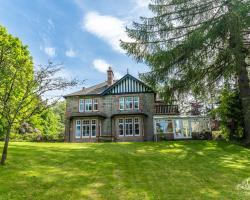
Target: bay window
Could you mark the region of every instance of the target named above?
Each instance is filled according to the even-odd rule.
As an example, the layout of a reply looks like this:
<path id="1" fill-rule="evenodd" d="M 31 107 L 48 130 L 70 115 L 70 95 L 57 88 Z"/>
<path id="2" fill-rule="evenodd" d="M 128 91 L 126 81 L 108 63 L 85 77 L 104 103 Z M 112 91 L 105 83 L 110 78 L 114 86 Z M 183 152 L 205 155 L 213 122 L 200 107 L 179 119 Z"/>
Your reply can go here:
<path id="1" fill-rule="evenodd" d="M 117 131 L 120 137 L 123 136 L 139 136 L 141 132 L 140 119 L 141 118 L 135 117 L 131 118 L 122 118 L 118 119 L 118 122 Z"/>

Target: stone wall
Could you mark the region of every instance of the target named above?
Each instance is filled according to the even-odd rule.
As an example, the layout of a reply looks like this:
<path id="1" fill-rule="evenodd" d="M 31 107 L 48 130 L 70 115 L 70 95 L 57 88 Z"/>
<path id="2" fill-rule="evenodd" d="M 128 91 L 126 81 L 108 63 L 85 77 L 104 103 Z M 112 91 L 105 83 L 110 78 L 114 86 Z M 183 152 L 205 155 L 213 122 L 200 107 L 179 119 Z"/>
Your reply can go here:
<path id="1" fill-rule="evenodd" d="M 72 142 L 76 142 L 74 134 L 75 132 L 75 120 L 82 118 L 90 118 L 102 115 L 105 117 L 102 121 L 102 135 L 116 135 L 116 127 L 115 123 L 114 116 L 129 116 L 133 115 L 140 116 L 146 116 L 143 119 L 143 137 L 130 137 L 119 138 L 118 142 L 119 141 L 144 141 L 144 140 L 148 141 L 153 140 L 153 124 L 154 106 L 155 98 L 154 93 L 138 93 L 140 94 L 132 93 L 134 94 L 112 95 L 98 96 L 78 97 L 80 96 L 68 97 L 66 99 L 66 106 L 65 137 L 65 141 Z M 119 98 L 122 97 L 127 97 L 127 96 L 131 97 L 135 96 L 139 96 L 139 110 L 119 110 Z M 84 98 L 93 98 L 98 99 L 98 111 L 89 112 L 81 113 L 79 111 L 79 100 Z M 81 141 L 87 141 L 85 139 Z"/>

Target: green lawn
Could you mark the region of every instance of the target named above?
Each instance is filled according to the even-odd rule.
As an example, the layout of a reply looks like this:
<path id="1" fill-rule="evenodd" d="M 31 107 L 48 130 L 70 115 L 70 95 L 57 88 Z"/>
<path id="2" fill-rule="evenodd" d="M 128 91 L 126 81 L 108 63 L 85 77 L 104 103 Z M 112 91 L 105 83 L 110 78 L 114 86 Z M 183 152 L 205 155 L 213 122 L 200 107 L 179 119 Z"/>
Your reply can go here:
<path id="1" fill-rule="evenodd" d="M 250 150 L 231 144 L 223 142 L 205 141 L 175 141 L 177 142 L 143 143 L 102 143 L 92 144 L 36 143 L 10 143 L 9 154 L 6 166 L 0 166 L 0 200 L 17 199 L 33 200 L 36 199 L 57 200 L 70 199 L 74 200 L 81 199 L 130 199 L 134 200 L 145 199 L 168 199 L 172 200 L 177 199 L 224 199 L 229 200 L 250 199 Z M 3 143 L 0 143 L 0 150 L 2 150 Z M 249 177 L 249 188 L 246 181 Z"/>

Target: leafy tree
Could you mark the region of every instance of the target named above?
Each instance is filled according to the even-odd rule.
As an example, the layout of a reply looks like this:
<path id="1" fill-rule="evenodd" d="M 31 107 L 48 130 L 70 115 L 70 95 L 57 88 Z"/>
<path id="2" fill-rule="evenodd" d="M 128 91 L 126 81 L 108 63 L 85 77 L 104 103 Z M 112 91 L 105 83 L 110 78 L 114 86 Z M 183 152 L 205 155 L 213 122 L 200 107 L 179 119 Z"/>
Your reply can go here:
<path id="1" fill-rule="evenodd" d="M 27 47 L 22 44 L 20 40 L 7 33 L 6 29 L 0 26 L 0 121 L 4 120 L 4 130 L 6 130 L 5 137 L 5 141 L 2 155 L 1 164 L 4 164 L 7 157 L 8 146 L 11 129 L 15 126 L 20 124 L 28 119 L 32 116 L 45 110 L 50 106 L 53 105 L 54 100 L 51 100 L 49 105 L 48 102 L 50 100 L 43 95 L 50 91 L 63 89 L 77 84 L 77 80 L 68 81 L 56 76 L 56 72 L 60 71 L 60 67 L 51 63 L 47 66 L 44 67 L 40 66 L 38 70 L 34 71 L 32 59 L 30 55 Z"/>
<path id="2" fill-rule="evenodd" d="M 243 135 L 243 123 L 242 108 L 241 103 L 239 98 L 239 94 L 238 90 L 230 88 L 227 84 L 224 89 L 223 89 L 219 98 L 219 103 L 218 107 L 212 110 L 211 113 L 212 115 L 216 116 L 216 118 L 220 119 L 220 128 L 224 137 L 227 139 L 232 140 L 241 140 Z"/>
<path id="3" fill-rule="evenodd" d="M 121 46 L 139 62 L 145 62 L 151 67 L 151 71 L 141 75 L 141 78 L 156 89 L 160 91 L 166 100 L 173 99 L 177 99 L 191 91 L 197 95 L 203 96 L 209 93 L 225 80 L 237 78 L 238 84 L 239 96 L 242 102 L 244 119 L 245 139 L 247 143 L 250 143 L 250 89 L 247 68 L 249 68 L 249 41 L 248 37 L 250 33 L 249 29 L 250 25 L 250 0 L 153 0 L 149 7 L 154 16 L 148 18 L 142 17 L 140 22 L 134 22 L 131 28 L 127 28 L 127 33 L 135 41 L 129 42 L 122 42 Z"/>

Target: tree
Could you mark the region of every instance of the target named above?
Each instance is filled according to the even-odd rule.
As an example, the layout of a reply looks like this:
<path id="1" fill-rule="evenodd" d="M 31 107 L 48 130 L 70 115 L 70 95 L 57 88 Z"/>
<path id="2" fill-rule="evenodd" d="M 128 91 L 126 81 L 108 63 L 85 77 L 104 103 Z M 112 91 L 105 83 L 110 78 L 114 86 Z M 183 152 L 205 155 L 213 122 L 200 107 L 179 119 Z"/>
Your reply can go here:
<path id="1" fill-rule="evenodd" d="M 58 99 L 49 99 L 45 96 L 48 91 L 59 90 L 76 85 L 77 81 L 75 80 L 69 81 L 59 77 L 56 77 L 57 72 L 61 70 L 60 66 L 50 63 L 46 66 L 40 66 L 35 72 L 34 70 L 33 63 L 27 47 L 22 44 L 20 40 L 7 33 L 6 29 L 0 26 L 0 121 L 4 124 L 5 136 L 5 141 L 1 160 L 1 164 L 4 164 L 7 157 L 8 148 L 10 132 L 14 125 L 18 124 L 19 125 L 34 115 L 42 112 L 55 103 Z"/>
<path id="2" fill-rule="evenodd" d="M 220 119 L 220 128 L 224 137 L 225 138 L 231 140 L 241 140 L 243 135 L 243 116 L 241 115 L 242 111 L 241 102 L 240 104 L 239 94 L 238 90 L 235 90 L 235 88 L 228 86 L 230 85 L 225 85 L 225 87 L 222 91 L 220 96 L 219 97 L 218 107 L 212 110 L 211 109 L 211 114 L 215 116 L 216 116 L 216 118 Z"/>
<path id="3" fill-rule="evenodd" d="M 225 80 L 236 79 L 238 87 L 240 99 L 243 107 L 245 138 L 246 142 L 250 144 L 250 92 L 249 79 L 247 70 L 249 67 L 248 58 L 249 54 L 250 16 L 250 0 L 155 0 L 148 6 L 153 13 L 153 17 L 142 17 L 140 22 L 134 22 L 131 28 L 127 28 L 127 33 L 134 40 L 131 42 L 122 42 L 121 45 L 125 50 L 139 62 L 144 62 L 151 67 L 151 72 L 142 74 L 141 78 L 157 90 L 164 96 L 166 100 L 177 99 L 191 91 L 195 94 L 202 96 L 209 93 Z"/>

